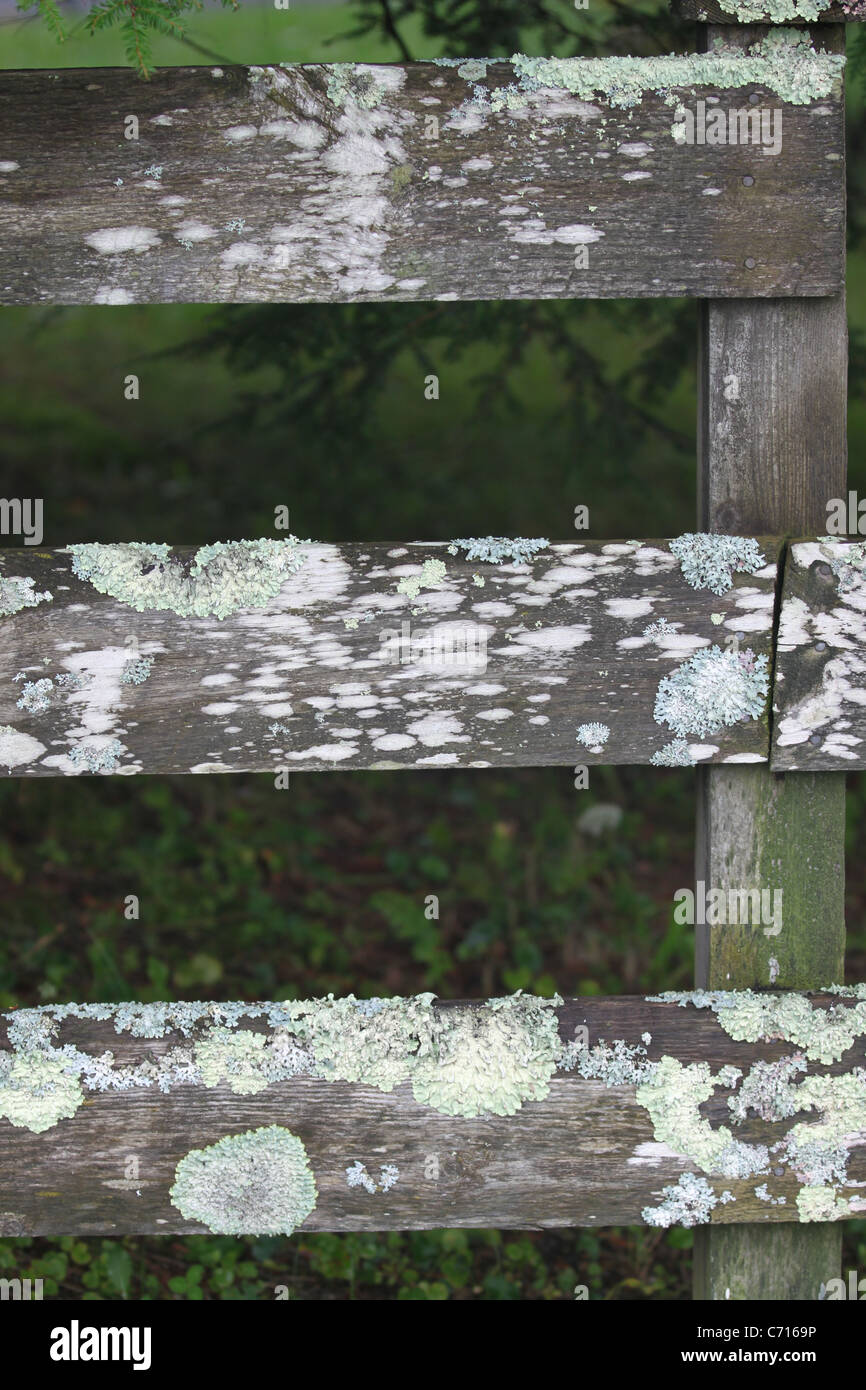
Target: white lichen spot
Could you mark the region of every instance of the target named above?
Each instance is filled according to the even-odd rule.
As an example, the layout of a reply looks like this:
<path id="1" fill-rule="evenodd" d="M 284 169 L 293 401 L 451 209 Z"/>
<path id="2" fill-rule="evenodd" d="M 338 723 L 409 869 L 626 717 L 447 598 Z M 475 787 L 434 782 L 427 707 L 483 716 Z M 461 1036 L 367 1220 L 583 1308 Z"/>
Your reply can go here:
<path id="1" fill-rule="evenodd" d="M 596 722 L 581 724 L 576 733 L 576 741 L 580 743 L 593 753 L 597 754 L 602 752 L 610 736 L 610 729 L 607 725 Z"/>
<path id="2" fill-rule="evenodd" d="M 116 287 L 102 286 L 94 293 L 94 303 L 105 305 L 128 305 L 134 302 L 128 291 Z"/>
<path id="3" fill-rule="evenodd" d="M 16 730 L 10 725 L 0 725 L 0 766 L 5 766 L 10 773 L 13 768 L 35 761 L 46 751 L 44 745 L 31 735 Z"/>
<path id="4" fill-rule="evenodd" d="M 101 229 L 86 235 L 84 239 L 87 245 L 101 254 L 112 255 L 131 252 L 137 254 L 146 252 L 161 244 L 161 240 L 155 229 L 139 226 L 126 226 Z"/>
<path id="5" fill-rule="evenodd" d="M 256 137 L 257 133 L 257 129 L 254 125 L 242 124 L 224 129 L 222 133 L 224 139 L 230 143 L 241 143 Z"/>

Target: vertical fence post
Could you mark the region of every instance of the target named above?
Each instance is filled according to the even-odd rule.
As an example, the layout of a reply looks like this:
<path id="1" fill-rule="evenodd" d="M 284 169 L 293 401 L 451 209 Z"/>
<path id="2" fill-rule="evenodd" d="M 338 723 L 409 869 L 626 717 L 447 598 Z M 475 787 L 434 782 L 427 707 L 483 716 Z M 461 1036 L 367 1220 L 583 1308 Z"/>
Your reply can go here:
<path id="1" fill-rule="evenodd" d="M 698 528 L 735 534 L 800 534 L 825 531 L 828 498 L 846 496 L 847 333 L 844 295 L 833 299 L 705 301 L 699 306 Z M 698 771 L 696 878 L 715 887 L 782 889 L 782 927 L 778 935 L 766 935 L 763 925 L 696 927 L 696 986 L 707 988 L 810 988 L 844 980 L 844 773 L 774 774 L 766 766 L 719 766 Z M 834 1223 L 802 1225 L 792 1222 L 771 1227 L 752 1224 L 709 1227 L 696 1231 L 694 1293 L 696 1299 L 817 1299 L 821 1283 L 839 1274 L 842 1227 Z M 845 44 L 840 26 L 823 26 L 819 42 L 837 52 Z M 747 43 L 747 30 L 712 27 L 730 42 Z"/>

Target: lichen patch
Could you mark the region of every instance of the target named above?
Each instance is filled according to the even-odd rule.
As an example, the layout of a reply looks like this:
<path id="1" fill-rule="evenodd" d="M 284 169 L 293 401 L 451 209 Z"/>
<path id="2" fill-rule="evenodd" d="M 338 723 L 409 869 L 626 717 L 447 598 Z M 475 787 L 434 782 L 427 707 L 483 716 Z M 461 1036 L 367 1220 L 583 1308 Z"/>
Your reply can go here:
<path id="1" fill-rule="evenodd" d="M 224 1138 L 202 1150 L 192 1150 L 177 1165 L 175 1180 L 170 1192 L 171 1200 L 185 1219 L 205 1225 L 211 1231 L 222 1234 L 291 1235 L 315 1209 L 319 1195 L 303 1141 L 287 1129 L 276 1125 Z"/>

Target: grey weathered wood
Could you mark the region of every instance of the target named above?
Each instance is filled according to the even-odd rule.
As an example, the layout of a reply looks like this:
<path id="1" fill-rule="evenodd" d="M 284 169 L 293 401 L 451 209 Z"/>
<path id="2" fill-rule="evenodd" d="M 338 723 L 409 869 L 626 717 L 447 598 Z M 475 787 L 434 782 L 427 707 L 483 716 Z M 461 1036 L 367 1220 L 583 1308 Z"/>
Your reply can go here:
<path id="1" fill-rule="evenodd" d="M 844 295 L 817 304 L 800 300 L 771 301 L 707 302 L 700 305 L 698 526 L 702 529 L 733 534 L 777 530 L 798 536 L 825 530 L 828 498 L 844 496 L 846 449 L 847 332 Z"/>
<path id="2" fill-rule="evenodd" d="M 636 1103 L 633 1085 L 611 1086 L 561 1071 L 552 1078 L 548 1098 L 526 1104 L 511 1117 L 452 1118 L 416 1101 L 407 1082 L 388 1094 L 364 1085 L 299 1076 L 249 1096 L 188 1083 L 164 1093 L 155 1088 L 91 1093 L 76 1113 L 39 1134 L 0 1119 L 0 1235 L 28 1235 L 196 1232 L 204 1227 L 183 1219 L 168 1198 L 177 1163 L 188 1152 L 250 1129 L 275 1124 L 291 1129 L 305 1144 L 320 1197 L 303 1230 L 395 1230 L 453 1227 L 547 1228 L 643 1223 L 642 1208 L 658 1206 L 664 1189 L 698 1166 L 657 1141 L 647 1110 Z M 772 1061 L 795 1050 L 783 1042 L 732 1042 L 710 1010 L 627 997 L 570 999 L 557 1011 L 563 1043 L 585 1026 L 588 1046 L 620 1039 L 636 1044 L 648 1032 L 647 1056 L 746 1069 L 757 1060 Z M 789 1168 L 766 1176 L 769 1195 L 786 1198 L 786 1206 L 770 1205 L 754 1193 L 760 1179 L 707 1178 L 717 1195 L 728 1189 L 736 1200 L 715 1206 L 712 1223 L 791 1221 L 800 1184 Z M 183 1040 L 176 1033 L 149 1040 L 116 1034 L 111 1023 L 67 1019 L 54 1045 L 70 1043 L 91 1054 L 113 1051 L 118 1066 L 158 1057 Z M 345 1170 L 357 1161 L 375 1178 L 382 1163 L 396 1164 L 400 1179 L 387 1195 L 348 1187 Z M 854 1217 L 866 1206 L 859 1183 L 866 1179 L 866 1150 L 851 1137 L 847 1192 Z M 746 1143 L 776 1143 L 792 1122 L 769 1123 L 752 1116 L 732 1132 Z M 726 1090 L 720 1086 L 701 1111 L 713 1126 L 730 1122 Z M 829 1072 L 846 1075 L 866 1061 L 862 1037 Z M 800 1271 L 786 1267 L 778 1272 L 777 1288 L 800 1284 Z M 838 1004 L 835 996 L 815 996 L 814 1005 Z"/>
<path id="3" fill-rule="evenodd" d="M 671 0 L 671 10 L 680 18 L 718 25 L 768 23 L 799 25 L 852 23 L 866 19 L 866 5 L 855 0 L 847 0 L 847 4 L 835 3 L 822 7 L 798 0 L 790 0 L 789 7 L 790 12 L 783 15 L 770 13 L 769 8 L 761 10 L 757 0 L 749 0 L 746 19 L 741 19 L 737 0 L 732 0 L 728 7 L 719 0 Z M 813 12 L 804 13 L 805 9 Z"/>
<path id="4" fill-rule="evenodd" d="M 310 545 L 301 567 L 266 606 L 223 618 L 181 618 L 169 610 L 138 612 L 73 575 L 71 553 L 17 548 L 0 552 L 0 576 L 32 576 L 36 591 L 54 598 L 0 619 L 0 723 L 34 739 L 30 759 L 11 768 L 15 776 L 82 774 L 68 756 L 74 746 L 97 749 L 117 738 L 125 747 L 119 773 L 209 772 L 389 767 L 508 766 L 645 763 L 675 735 L 652 717 L 659 683 L 696 650 L 741 634 L 755 653 L 771 655 L 777 541 L 759 538 L 767 563 L 757 575 L 735 574 L 733 590 L 722 597 L 689 587 L 665 541 L 552 544 L 525 566 L 470 561 L 441 544 Z M 770 746 L 766 718 L 738 723 L 711 737 L 689 741 L 696 759 L 766 760 Z M 81 690 L 55 687 L 48 710 L 32 713 L 16 707 L 25 683 L 75 671 L 91 677 Z M 446 577 L 411 599 L 397 585 L 430 558 L 445 561 Z M 153 673 L 141 686 L 120 683 L 123 666 L 135 652 L 154 657 Z M 610 740 L 594 752 L 575 738 L 584 723 L 605 723 Z M 677 625 L 675 637 L 644 638 L 644 629 L 661 618 Z"/>
<path id="5" fill-rule="evenodd" d="M 799 534 L 824 527 L 828 497 L 845 496 L 847 340 L 844 295 L 821 302 L 711 303 L 701 306 L 699 385 L 699 527 L 720 532 L 739 525 Z M 696 877 L 715 887 L 745 886 L 780 887 L 785 895 L 785 925 L 770 959 L 768 939 L 736 924 L 696 930 L 696 984 L 707 987 L 732 988 L 776 982 L 780 987 L 803 988 L 844 978 L 844 779 L 836 774 L 786 776 L 751 767 L 699 773 Z M 836 1227 L 786 1228 L 786 1236 L 769 1243 L 759 1228 L 745 1226 L 731 1239 L 716 1243 L 712 1232 L 697 1232 L 694 1287 L 696 1298 L 725 1300 L 733 1286 L 748 1298 L 785 1298 L 794 1276 L 803 1297 L 839 1272 L 842 1239 Z M 738 42 L 736 30 L 708 27 L 706 37 Z M 836 29 L 828 31 L 827 45 L 837 52 L 845 41 Z"/>
<path id="6" fill-rule="evenodd" d="M 862 571 L 863 542 L 851 541 L 835 542 L 827 539 L 795 543 L 787 550 L 779 625 L 774 696 L 772 768 L 779 771 L 825 769 L 829 766 L 854 770 L 866 767 L 866 579 Z M 832 566 L 840 566 L 847 581 L 841 585 Z"/>
<path id="7" fill-rule="evenodd" d="M 841 1230 L 833 1223 L 813 1224 L 806 1228 L 786 1223 L 755 1227 L 715 1225 L 711 1231 L 701 1228 L 695 1232 L 696 1253 L 694 1299 L 698 1300 L 799 1302 L 820 1300 L 822 1286 L 831 1278 L 839 1278 Z"/>
<path id="8" fill-rule="evenodd" d="M 676 143 L 671 134 L 674 107 L 651 91 L 631 110 L 613 106 L 601 94 L 588 103 L 552 87 L 533 94 L 520 110 L 482 113 L 471 109 L 474 85 L 493 91 L 514 81 L 510 64 L 494 63 L 483 81 L 434 64 L 355 69 L 351 79 L 323 66 L 161 70 L 144 84 L 128 69 L 0 73 L 4 161 L 0 179 L 0 304 L 40 304 L 566 298 L 684 295 L 825 295 L 841 289 L 844 246 L 841 100 L 835 96 L 794 106 L 759 88 L 764 104 L 783 110 L 783 149 L 769 158 L 758 145 L 695 146 Z M 690 108 L 703 94 L 729 109 L 748 107 L 755 85 L 732 89 L 710 83 L 676 89 Z M 138 118 L 139 140 L 124 138 L 124 119 Z M 363 104 L 385 84 L 384 97 L 369 110 Z"/>

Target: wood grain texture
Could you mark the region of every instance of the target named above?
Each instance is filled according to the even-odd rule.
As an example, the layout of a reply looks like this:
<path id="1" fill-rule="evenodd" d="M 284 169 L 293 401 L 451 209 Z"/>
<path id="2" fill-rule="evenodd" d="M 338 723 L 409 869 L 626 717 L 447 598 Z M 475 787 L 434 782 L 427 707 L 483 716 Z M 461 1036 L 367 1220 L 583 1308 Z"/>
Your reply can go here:
<path id="1" fill-rule="evenodd" d="M 10 769 L 15 776 L 82 775 L 68 754 L 77 746 L 96 749 L 117 738 L 125 747 L 119 773 L 211 772 L 394 767 L 467 767 L 645 763 L 675 735 L 653 718 L 658 683 L 697 650 L 738 635 L 756 654 L 771 654 L 777 541 L 758 538 L 767 563 L 757 575 L 735 574 L 735 587 L 723 597 L 689 587 L 665 541 L 552 544 L 523 566 L 467 561 L 440 544 L 310 545 L 303 565 L 266 607 L 218 618 L 182 618 L 169 611 L 138 612 L 74 576 L 70 552 L 21 549 L 0 551 L 0 575 L 29 577 L 54 599 L 0 619 L 0 723 L 30 737 L 32 757 Z M 692 743 L 696 759 L 766 760 L 769 740 L 766 719 L 748 719 Z M 17 707 L 25 682 L 77 672 L 87 681 L 80 690 L 54 687 L 49 709 L 34 713 Z M 446 576 L 410 599 L 397 588 L 431 558 L 445 561 Z M 143 685 L 122 684 L 123 665 L 136 653 L 153 656 L 152 674 Z M 603 723 L 611 730 L 607 744 L 594 750 L 576 740 L 584 723 Z M 646 627 L 664 618 L 676 630 L 656 638 L 643 636 Z M 177 555 L 188 563 L 193 550 L 179 546 Z"/>
<path id="2" fill-rule="evenodd" d="M 679 145 L 671 135 L 673 107 L 652 93 L 627 110 L 553 89 L 537 92 L 521 110 L 479 114 L 471 108 L 473 84 L 452 68 L 418 64 L 362 71 L 362 82 L 388 86 L 374 109 L 329 99 L 335 70 L 318 65 L 278 69 L 162 69 L 144 84 L 129 70 L 100 69 L 1 73 L 0 93 L 5 159 L 18 167 L 0 174 L 0 304 L 340 301 L 701 296 L 826 295 L 840 291 L 844 270 L 844 184 L 841 101 L 835 97 L 795 106 L 758 87 L 682 89 L 689 108 L 703 93 L 730 109 L 748 108 L 750 95 L 784 114 L 783 149 L 769 159 L 759 145 Z M 494 63 L 481 85 L 492 91 L 514 81 L 510 63 Z M 126 116 L 139 119 L 139 140 L 124 138 Z"/>
<path id="3" fill-rule="evenodd" d="M 274 1124 L 287 1127 L 304 1141 L 319 1192 L 318 1204 L 302 1230 L 404 1230 L 449 1227 L 545 1228 L 643 1223 L 642 1208 L 658 1206 L 664 1188 L 697 1165 L 657 1141 L 647 1110 L 636 1102 L 634 1086 L 611 1086 L 563 1072 L 552 1077 L 548 1098 L 528 1103 L 511 1117 L 452 1118 L 416 1101 L 407 1082 L 388 1094 L 365 1085 L 300 1077 L 272 1084 L 256 1095 L 236 1095 L 226 1086 L 91 1093 L 75 1115 L 38 1134 L 0 1119 L 0 1235 L 165 1233 L 202 1231 L 204 1226 L 184 1219 L 168 1198 L 177 1163 L 188 1152 L 250 1129 Z M 563 1043 L 585 1026 L 588 1046 L 621 1038 L 637 1044 L 649 1032 L 648 1057 L 740 1067 L 790 1054 L 791 1044 L 733 1042 L 710 1011 L 630 997 L 570 999 L 557 1011 Z M 712 1223 L 796 1221 L 798 1182 L 789 1169 L 774 1169 L 766 1176 L 770 1196 L 787 1198 L 781 1207 L 760 1199 L 754 1189 L 762 1179 L 708 1178 L 717 1195 L 727 1188 L 736 1200 L 715 1206 Z M 111 1024 L 67 1019 L 56 1040 L 96 1054 L 110 1048 L 119 1065 L 159 1056 L 180 1040 L 175 1034 L 149 1041 L 116 1034 Z M 345 1170 L 360 1161 L 375 1180 L 381 1164 L 395 1164 L 401 1176 L 387 1194 L 348 1187 Z M 792 1121 L 769 1123 L 752 1116 L 733 1130 L 745 1143 L 776 1143 Z M 700 1111 L 713 1127 L 730 1122 L 726 1089 L 719 1086 Z M 855 1137 L 851 1142 L 848 1175 L 853 1184 L 866 1180 L 866 1151 Z M 839 1063 L 809 1071 L 846 1074 L 865 1061 L 862 1038 Z M 864 1205 L 860 1187 L 848 1186 L 854 1216 Z M 816 1006 L 839 1002 L 833 996 L 813 996 Z"/>
<path id="4" fill-rule="evenodd" d="M 748 24 L 781 22 L 794 25 L 854 23 L 866 19 L 866 6 L 856 0 L 851 0 L 844 6 L 840 3 L 833 3 L 820 8 L 818 15 L 807 18 L 794 14 L 781 20 L 768 9 L 761 11 L 756 0 L 750 6 L 749 18 L 741 22 L 737 9 L 736 0 L 732 1 L 729 9 L 719 0 L 671 0 L 671 10 L 678 17 L 698 22 L 724 26 L 736 23 Z M 791 10 L 795 12 L 799 8 L 797 0 L 792 0 Z"/>
<path id="5" fill-rule="evenodd" d="M 847 461 L 846 418 L 847 336 L 844 295 L 820 302 L 712 303 L 701 305 L 699 334 L 698 523 L 702 529 L 725 531 L 731 526 L 760 526 L 793 534 L 824 529 L 828 497 L 844 496 Z M 774 980 L 782 988 L 804 988 L 844 978 L 844 778 L 835 773 L 788 777 L 753 767 L 717 776 L 712 768 L 699 772 L 696 859 L 696 878 L 711 887 L 730 888 L 756 875 L 763 886 L 781 887 L 785 904 L 785 927 L 773 943 L 736 924 L 696 930 L 696 985 L 733 989 Z M 758 1225 L 741 1227 L 727 1240 L 708 1230 L 696 1232 L 693 1291 L 697 1299 L 726 1300 L 735 1288 L 739 1297 L 770 1300 L 792 1296 L 814 1298 L 816 1287 L 840 1272 L 842 1240 L 837 1225 L 789 1226 L 774 1242 Z M 710 26 L 702 34 L 707 43 L 718 37 L 746 44 L 749 30 Z M 842 32 L 831 28 L 825 45 L 835 52 L 845 48 Z"/>
<path id="6" fill-rule="evenodd" d="M 845 496 L 848 341 L 844 295 L 816 303 L 804 300 L 707 302 L 699 307 L 699 493 L 698 526 L 703 530 L 742 534 L 778 531 L 800 537 L 826 527 L 828 498 Z"/>
<path id="7" fill-rule="evenodd" d="M 824 769 L 835 764 L 839 769 L 856 770 L 866 767 L 866 582 L 860 562 L 848 564 L 862 549 L 862 542 L 833 542 L 826 539 L 794 543 L 787 552 L 781 606 L 773 703 L 774 709 L 772 767 L 779 771 Z M 850 582 L 841 586 L 832 566 L 840 566 Z"/>

